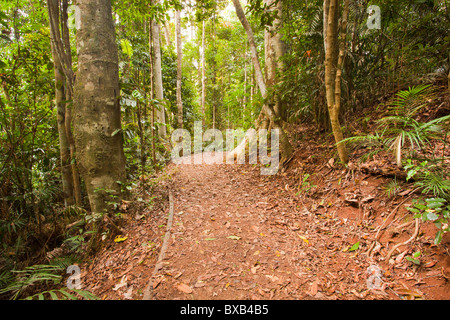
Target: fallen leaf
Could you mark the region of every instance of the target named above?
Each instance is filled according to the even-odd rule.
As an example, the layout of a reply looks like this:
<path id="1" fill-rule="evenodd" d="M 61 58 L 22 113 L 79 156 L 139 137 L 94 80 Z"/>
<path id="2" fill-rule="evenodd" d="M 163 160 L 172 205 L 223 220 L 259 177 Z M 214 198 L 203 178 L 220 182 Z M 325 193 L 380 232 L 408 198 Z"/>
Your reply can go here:
<path id="1" fill-rule="evenodd" d="M 317 294 L 318 290 L 318 282 L 316 279 L 312 284 L 311 286 L 310 293 L 311 296 L 315 296 Z"/>
<path id="2" fill-rule="evenodd" d="M 238 236 L 231 235 L 231 236 L 226 237 L 229 239 L 235 240 L 239 240 L 242 238 Z"/>
<path id="3" fill-rule="evenodd" d="M 218 239 L 216 238 L 206 238 L 203 240 L 208 241 L 212 241 Z"/>
<path id="4" fill-rule="evenodd" d="M 251 268 L 251 272 L 252 274 L 256 274 L 258 268 L 259 270 L 260 266 L 258 265 L 256 266 L 255 266 Z"/>
<path id="5" fill-rule="evenodd" d="M 123 237 L 120 235 L 119 235 L 115 237 L 114 242 L 118 243 L 121 242 L 122 242 L 128 239 L 128 238 L 127 236 Z"/>
<path id="6" fill-rule="evenodd" d="M 189 286 L 183 283 L 180 283 L 176 288 L 180 291 L 184 293 L 189 294 L 193 292 L 192 288 Z"/>
<path id="7" fill-rule="evenodd" d="M 133 286 L 131 286 L 128 290 L 128 291 L 124 293 L 123 297 L 125 298 L 123 299 L 131 300 L 132 298 L 132 294 Z"/>
<path id="8" fill-rule="evenodd" d="M 419 297 L 419 298 L 423 296 L 423 293 L 418 290 L 412 290 L 404 288 L 395 290 L 399 295 L 414 297 Z"/>
<path id="9" fill-rule="evenodd" d="M 279 280 L 280 279 L 276 276 L 266 275 L 265 276 L 271 280 L 273 281 L 271 282 L 275 282 Z"/>
<path id="10" fill-rule="evenodd" d="M 113 290 L 116 291 L 121 288 L 125 286 L 127 286 L 127 277 L 128 276 L 124 275 L 119 283 L 114 286 Z"/>
<path id="11" fill-rule="evenodd" d="M 348 250 L 349 252 L 357 250 L 359 247 L 360 242 L 359 241 L 356 243 Z"/>
<path id="12" fill-rule="evenodd" d="M 426 268 L 430 268 L 434 266 L 437 262 L 438 261 L 431 261 L 427 263 L 423 266 Z"/>
<path id="13" fill-rule="evenodd" d="M 307 243 L 305 244 L 309 244 L 309 240 L 305 237 L 300 235 L 298 235 L 300 239 L 301 239 L 305 242 Z"/>

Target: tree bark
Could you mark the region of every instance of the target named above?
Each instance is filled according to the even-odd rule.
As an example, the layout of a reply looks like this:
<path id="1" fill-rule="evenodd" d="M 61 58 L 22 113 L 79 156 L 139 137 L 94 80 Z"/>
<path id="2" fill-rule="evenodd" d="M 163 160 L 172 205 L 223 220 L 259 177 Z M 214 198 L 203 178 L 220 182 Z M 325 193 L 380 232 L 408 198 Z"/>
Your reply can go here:
<path id="1" fill-rule="evenodd" d="M 155 114 L 156 112 L 153 100 L 154 100 L 154 57 L 153 42 L 152 29 L 153 23 L 151 18 L 149 21 L 149 41 L 150 75 L 150 98 L 152 102 L 150 106 L 151 110 L 151 126 L 152 148 L 152 164 L 155 165 L 157 160 L 156 157 L 156 146 L 154 124 L 155 126 Z"/>
<path id="2" fill-rule="evenodd" d="M 60 28 L 60 5 L 59 0 L 47 0 L 47 3 L 49 18 L 52 22 L 50 23 L 51 33 L 51 49 L 54 63 L 55 85 L 55 100 L 57 111 L 57 125 L 59 138 L 60 154 L 61 170 L 62 188 L 65 206 L 70 206 L 76 203 L 75 202 L 73 188 L 73 184 L 69 143 L 66 130 L 66 106 L 65 77 L 60 57 L 57 53 L 56 46 L 62 47 Z"/>
<path id="3" fill-rule="evenodd" d="M 282 72 L 284 68 L 282 58 L 285 52 L 285 46 L 282 40 L 282 36 L 279 30 L 282 23 L 282 1 L 280 0 L 276 4 L 274 9 L 277 13 L 277 18 L 274 18 L 273 25 L 265 28 L 265 66 L 266 84 L 268 88 L 279 84 L 279 80 L 276 73 Z M 275 93 L 273 97 L 274 107 L 275 114 L 284 121 L 286 121 L 284 109 L 278 95 Z M 263 0 L 268 7 L 273 6 L 276 0 Z"/>
<path id="4" fill-rule="evenodd" d="M 153 70 L 154 74 L 154 80 L 155 98 L 160 102 L 159 107 L 156 111 L 156 119 L 160 124 L 158 129 L 158 133 L 161 138 L 166 138 L 167 133 L 165 117 L 165 109 L 163 104 L 164 96 L 163 84 L 162 79 L 161 60 L 160 37 L 160 27 L 158 23 L 154 19 L 152 22 L 152 34 L 154 54 L 154 60 L 153 58 L 154 66 Z M 155 4 L 159 1 L 154 1 Z"/>
<path id="5" fill-rule="evenodd" d="M 233 0 L 237 15 L 246 32 L 248 38 L 252 60 L 255 72 L 255 79 L 257 84 L 264 99 L 267 99 L 267 89 L 263 74 L 260 65 L 256 45 L 251 27 L 246 18 L 240 3 L 239 0 Z M 266 116 L 273 128 L 279 130 L 280 153 L 281 157 L 280 164 L 281 165 L 287 160 L 289 159 L 292 153 L 292 147 L 286 134 L 282 127 L 280 120 L 276 115 L 276 114 L 271 103 L 266 101 L 263 106 L 260 115 L 258 119 L 258 123 L 267 123 L 264 119 Z M 231 152 L 229 156 L 234 156 L 234 152 Z M 241 143 L 246 143 L 245 138 Z M 261 125 L 257 124 L 257 128 Z"/>
<path id="6" fill-rule="evenodd" d="M 201 104 L 203 116 L 203 125 L 205 125 L 206 115 L 205 110 L 206 90 L 206 62 L 205 54 L 206 56 L 205 37 L 205 21 L 203 21 L 202 24 L 202 53 L 201 60 L 202 68 L 201 83 L 202 87 L 201 98 Z"/>
<path id="7" fill-rule="evenodd" d="M 181 21 L 180 12 L 178 9 L 175 13 L 176 33 L 177 60 L 177 81 L 176 96 L 177 100 L 178 118 L 178 128 L 183 128 L 183 106 L 181 93 L 182 79 L 182 50 L 181 27 Z"/>
<path id="8" fill-rule="evenodd" d="M 172 44 L 171 45 L 170 32 L 169 25 L 169 21 L 165 21 L 164 24 L 164 30 L 167 46 L 169 48 L 170 48 Z"/>
<path id="9" fill-rule="evenodd" d="M 341 28 L 341 43 L 339 46 L 338 31 L 339 5 L 338 0 L 327 0 L 328 8 L 324 8 L 328 16 L 327 24 L 324 26 L 326 37 L 324 41 L 325 45 L 325 81 L 327 105 L 332 129 L 335 140 L 339 157 L 342 163 L 346 164 L 348 161 L 348 155 L 346 147 L 344 143 L 340 143 L 343 139 L 343 134 L 339 119 L 341 92 L 341 78 L 345 52 L 345 41 L 348 10 L 348 0 L 345 0 L 345 5 Z"/>
<path id="10" fill-rule="evenodd" d="M 73 83 L 74 75 L 72 67 L 72 56 L 68 23 L 68 0 L 63 0 L 62 15 L 62 38 L 64 45 L 64 51 L 70 73 L 66 77 L 66 85 L 69 89 L 66 94 L 66 107 L 65 126 L 67 138 L 69 144 L 73 184 L 73 188 L 75 203 L 78 207 L 82 205 L 81 188 L 81 184 L 79 172 L 76 160 L 76 151 L 72 127 L 73 90 Z"/>
<path id="11" fill-rule="evenodd" d="M 98 214 L 107 212 L 111 209 L 108 202 L 121 199 L 122 195 L 120 182 L 124 183 L 126 179 L 121 120 L 118 56 L 118 49 L 116 43 L 111 4 L 109 0 L 78 0 L 76 17 L 77 35 L 78 68 L 74 91 L 74 108 L 73 112 L 74 128 L 74 136 L 80 172 L 85 182 L 92 212 Z"/>

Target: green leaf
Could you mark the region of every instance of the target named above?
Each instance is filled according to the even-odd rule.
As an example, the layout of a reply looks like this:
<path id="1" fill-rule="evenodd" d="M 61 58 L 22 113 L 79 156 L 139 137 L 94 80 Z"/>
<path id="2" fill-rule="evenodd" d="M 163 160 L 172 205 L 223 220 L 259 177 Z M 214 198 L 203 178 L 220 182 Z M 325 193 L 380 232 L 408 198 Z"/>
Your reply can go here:
<path id="1" fill-rule="evenodd" d="M 427 219 L 431 221 L 437 220 L 439 217 L 439 216 L 435 214 L 437 213 L 427 211 Z"/>
<path id="2" fill-rule="evenodd" d="M 420 260 L 412 258 L 412 257 L 407 256 L 406 259 L 409 261 L 414 263 L 415 264 L 420 265 Z"/>
<path id="3" fill-rule="evenodd" d="M 111 135 L 112 138 L 114 136 L 121 131 L 123 129 L 116 129 Z"/>
<path id="4" fill-rule="evenodd" d="M 208 241 L 212 241 L 218 239 L 216 238 L 206 238 L 203 240 Z"/>
<path id="5" fill-rule="evenodd" d="M 238 240 L 242 239 L 241 238 L 241 237 L 233 235 L 229 236 L 228 235 L 227 239 Z"/>
<path id="6" fill-rule="evenodd" d="M 133 53 L 132 45 L 130 41 L 126 39 L 121 39 L 121 44 L 123 53 L 127 55 L 130 59 L 132 57 Z"/>
<path id="7" fill-rule="evenodd" d="M 349 252 L 357 250 L 359 247 L 360 243 L 359 241 L 356 243 L 348 250 Z"/>
<path id="8" fill-rule="evenodd" d="M 441 242 L 443 234 L 443 231 L 441 230 L 439 230 L 436 234 L 435 236 L 434 243 L 435 244 L 437 245 L 438 244 Z"/>

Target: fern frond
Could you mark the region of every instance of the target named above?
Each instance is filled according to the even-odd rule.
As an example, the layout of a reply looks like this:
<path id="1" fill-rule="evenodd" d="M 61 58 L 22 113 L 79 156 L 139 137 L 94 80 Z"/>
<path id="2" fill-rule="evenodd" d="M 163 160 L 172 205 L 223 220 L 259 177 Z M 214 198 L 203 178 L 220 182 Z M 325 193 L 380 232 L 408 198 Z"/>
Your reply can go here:
<path id="1" fill-rule="evenodd" d="M 70 290 L 66 288 L 51 290 L 38 293 L 34 295 L 26 297 L 24 300 L 46 300 L 46 297 L 48 297 L 52 300 L 78 300 L 81 298 L 87 300 L 99 300 L 99 298 L 90 292 L 85 290 L 75 289 Z"/>
<path id="2" fill-rule="evenodd" d="M 46 265 L 34 265 L 21 270 L 12 270 L 11 272 L 16 274 L 16 279 L 6 287 L 0 290 L 0 294 L 11 292 L 13 295 L 12 299 L 16 299 L 25 289 L 30 287 L 38 283 L 47 283 L 51 282 L 54 284 L 59 284 L 62 278 L 61 271 L 63 270 L 60 266 Z"/>

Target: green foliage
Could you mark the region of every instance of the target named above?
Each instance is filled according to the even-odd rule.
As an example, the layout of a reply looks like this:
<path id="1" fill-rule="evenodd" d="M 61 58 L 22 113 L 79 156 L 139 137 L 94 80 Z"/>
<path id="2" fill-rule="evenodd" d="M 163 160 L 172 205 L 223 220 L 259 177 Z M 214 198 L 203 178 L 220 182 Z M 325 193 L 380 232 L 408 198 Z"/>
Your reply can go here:
<path id="1" fill-rule="evenodd" d="M 421 188 L 423 193 L 432 193 L 436 197 L 446 198 L 450 200 L 450 179 L 448 179 L 447 175 L 442 166 L 434 164 L 429 164 L 429 161 L 424 161 L 417 164 L 413 163 L 409 158 L 405 167 L 407 171 L 407 180 L 415 178 L 415 186 Z"/>
<path id="2" fill-rule="evenodd" d="M 407 256 L 406 259 L 417 265 L 420 265 L 420 261 L 419 256 L 420 258 L 421 253 L 422 252 L 418 251 L 414 253 L 413 254 L 411 257 Z"/>
<path id="3" fill-rule="evenodd" d="M 308 192 L 313 188 L 317 186 L 315 185 L 309 181 L 306 181 L 309 179 L 310 175 L 309 173 L 303 175 L 301 184 L 299 186 L 299 190 L 297 193 L 297 195 L 301 193 L 306 193 Z"/>
<path id="4" fill-rule="evenodd" d="M 72 289 L 70 290 L 66 288 L 61 289 L 45 291 L 31 296 L 26 297 L 25 300 L 49 300 L 45 298 L 47 297 L 53 300 L 78 300 L 81 298 L 85 300 L 99 300 L 99 298 L 93 294 L 88 291 L 76 289 Z"/>
<path id="5" fill-rule="evenodd" d="M 412 206 L 406 209 L 415 214 L 414 218 L 421 218 L 423 222 L 428 221 L 433 222 L 438 229 L 435 236 L 434 243 L 438 245 L 441 241 L 444 233 L 450 231 L 450 203 L 446 199 L 438 198 L 429 198 L 425 199 L 425 201 L 421 199 L 417 200 L 413 200 Z"/>
<path id="6" fill-rule="evenodd" d="M 390 198 L 394 197 L 401 189 L 401 188 L 398 181 L 397 182 L 397 178 L 393 178 L 395 179 L 390 180 L 383 188 L 387 196 Z"/>
<path id="7" fill-rule="evenodd" d="M 58 266 L 52 265 L 34 265 L 21 270 L 12 270 L 11 273 L 15 275 L 14 280 L 5 287 L 0 289 L 0 295 L 7 293 L 12 294 L 12 299 L 17 299 L 21 293 L 37 284 L 43 283 L 46 284 L 60 284 L 62 277 L 59 273 L 63 270 Z"/>

